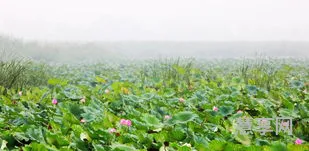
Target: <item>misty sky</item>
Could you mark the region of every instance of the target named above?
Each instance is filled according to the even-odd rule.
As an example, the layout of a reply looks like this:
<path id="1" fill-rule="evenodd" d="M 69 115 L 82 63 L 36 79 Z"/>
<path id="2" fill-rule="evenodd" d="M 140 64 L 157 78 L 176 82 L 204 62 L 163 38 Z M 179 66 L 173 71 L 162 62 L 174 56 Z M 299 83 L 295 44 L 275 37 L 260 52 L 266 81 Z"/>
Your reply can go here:
<path id="1" fill-rule="evenodd" d="M 80 41 L 84 40 L 91 41 L 145 40 L 200 41 L 239 41 L 294 40 L 309 41 L 309 0 L 150 0 L 40 0 L 0 0 L 0 33 L 26 39 L 47 40 L 67 40 Z"/>

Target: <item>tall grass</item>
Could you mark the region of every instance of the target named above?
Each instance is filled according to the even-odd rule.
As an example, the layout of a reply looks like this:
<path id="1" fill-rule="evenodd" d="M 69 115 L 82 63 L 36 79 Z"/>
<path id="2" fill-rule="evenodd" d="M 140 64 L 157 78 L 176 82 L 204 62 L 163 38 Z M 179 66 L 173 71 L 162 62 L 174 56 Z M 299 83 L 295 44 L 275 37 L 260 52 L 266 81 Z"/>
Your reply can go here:
<path id="1" fill-rule="evenodd" d="M 187 58 L 187 59 L 182 58 L 178 58 L 176 59 L 165 59 L 155 60 L 149 63 L 146 63 L 142 68 L 142 70 L 140 70 L 140 78 L 144 81 L 153 80 L 157 81 L 161 81 L 164 86 L 168 86 L 169 87 L 173 85 L 178 82 L 184 81 L 187 85 L 190 85 L 190 82 L 192 75 L 191 71 L 194 69 L 194 59 Z"/>
<path id="2" fill-rule="evenodd" d="M 12 88 L 13 87 L 20 87 L 21 85 L 21 79 L 24 74 L 27 71 L 26 66 L 28 63 L 28 61 L 27 61 L 22 58 L 17 58 L 14 56 L 3 51 L 2 53 L 1 51 L 0 66 L 0 85 L 8 89 Z"/>
<path id="3" fill-rule="evenodd" d="M 12 88 L 17 89 L 21 89 L 32 86 L 37 86 L 46 84 L 47 78 L 48 80 L 48 75 L 46 71 L 46 65 L 42 64 L 39 64 L 35 63 L 28 59 L 15 55 L 12 53 L 8 53 L 4 51 L 3 51 L 1 52 L 0 53 L 0 86 L 4 87 L 6 89 L 10 89 Z"/>
<path id="4" fill-rule="evenodd" d="M 277 74 L 280 68 L 281 63 L 272 59 L 264 57 L 258 57 L 254 59 L 244 59 L 241 66 L 240 65 L 239 71 L 241 76 L 244 80 L 246 84 L 256 85 L 257 86 L 265 88 L 269 91 L 271 89 L 271 85 L 276 79 Z"/>

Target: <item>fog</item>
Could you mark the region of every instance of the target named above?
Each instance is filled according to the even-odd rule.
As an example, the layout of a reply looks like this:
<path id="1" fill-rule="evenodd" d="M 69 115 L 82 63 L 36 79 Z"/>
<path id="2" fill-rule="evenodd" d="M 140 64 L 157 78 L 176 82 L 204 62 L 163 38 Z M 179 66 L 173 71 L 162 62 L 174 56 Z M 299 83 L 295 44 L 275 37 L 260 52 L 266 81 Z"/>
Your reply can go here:
<path id="1" fill-rule="evenodd" d="M 309 19 L 307 15 L 309 14 L 309 1 L 305 0 L 219 0 L 157 0 L 153 1 L 141 0 L 86 0 L 26 0 L 0 0 L 0 32 L 28 39 L 45 40 L 85 40 L 90 41 L 94 40 L 98 41 L 141 40 L 153 40 L 192 41 L 196 40 L 203 41 L 240 41 L 244 40 L 248 41 L 287 40 L 300 41 L 309 40 Z"/>
<path id="2" fill-rule="evenodd" d="M 55 0 L 51 1 L 43 0 L 0 0 L 0 33 L 6 42 L 2 42 L 2 47 L 9 45 L 6 39 L 17 38 L 20 44 L 13 49 L 26 53 L 30 48 L 33 53 L 45 52 L 47 48 L 52 52 L 73 51 L 71 45 L 76 50 L 79 45 L 85 51 L 108 52 L 115 55 L 142 55 L 150 56 L 159 55 L 212 56 L 243 56 L 257 52 L 264 52 L 268 55 L 291 56 L 309 56 L 309 16 L 309 1 L 305 0 L 189 0 L 157 0 L 153 1 L 141 0 L 115 0 L 111 1 L 103 0 Z M 40 42 L 40 46 L 30 47 L 36 41 Z M 63 48 L 64 42 L 67 46 Z M 77 44 L 83 43 L 82 46 Z"/>

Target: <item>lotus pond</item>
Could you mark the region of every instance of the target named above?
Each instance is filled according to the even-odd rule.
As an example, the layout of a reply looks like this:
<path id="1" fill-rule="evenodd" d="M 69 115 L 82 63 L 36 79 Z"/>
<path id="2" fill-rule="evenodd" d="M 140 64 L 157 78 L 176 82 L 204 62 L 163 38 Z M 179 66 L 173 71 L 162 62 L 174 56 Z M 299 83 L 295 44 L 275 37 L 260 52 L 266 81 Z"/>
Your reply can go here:
<path id="1" fill-rule="evenodd" d="M 275 59 L 264 59 L 220 60 L 206 61 L 190 59 L 161 59 L 163 60 L 133 61 L 123 61 L 119 63 L 99 63 L 82 65 L 50 65 L 46 66 L 48 77 L 44 83 L 37 86 L 30 86 L 26 85 L 8 88 L 0 85 L 0 144 L 1 150 L 48 151 L 84 151 L 91 150 L 98 151 L 121 150 L 125 151 L 136 150 L 144 151 L 148 150 L 173 151 L 231 151 L 235 150 L 242 151 L 262 150 L 277 151 L 291 150 L 296 151 L 309 151 L 309 60 Z M 275 120 L 280 117 L 286 117 L 291 118 L 291 134 L 282 130 L 277 133 L 277 125 Z M 259 125 L 257 118 L 272 118 L 267 125 L 269 131 L 264 134 L 254 129 Z M 245 126 L 239 123 L 240 119 L 252 119 L 246 133 L 239 133 L 239 128 Z M 33 64 L 31 68 L 36 68 L 40 65 Z M 283 125 L 287 123 L 283 119 Z"/>

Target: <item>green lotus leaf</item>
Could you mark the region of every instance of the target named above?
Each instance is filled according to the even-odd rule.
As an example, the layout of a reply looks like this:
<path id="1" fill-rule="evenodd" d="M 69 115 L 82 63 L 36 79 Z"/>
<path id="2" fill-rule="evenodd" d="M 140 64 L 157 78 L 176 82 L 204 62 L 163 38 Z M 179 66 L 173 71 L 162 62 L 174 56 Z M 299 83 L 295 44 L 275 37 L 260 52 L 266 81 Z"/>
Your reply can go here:
<path id="1" fill-rule="evenodd" d="M 48 84 L 55 86 L 56 85 L 64 86 L 67 85 L 68 81 L 67 80 L 59 79 L 53 78 L 55 79 L 50 79 L 48 80 Z"/>
<path id="2" fill-rule="evenodd" d="M 234 113 L 234 108 L 230 106 L 223 106 L 219 107 L 219 112 L 224 116 L 230 115 Z"/>
<path id="3" fill-rule="evenodd" d="M 128 145 L 116 143 L 113 143 L 111 146 L 111 148 L 115 151 L 135 151 L 137 150 L 133 147 Z"/>
<path id="4" fill-rule="evenodd" d="M 163 125 L 158 118 L 157 118 L 153 115 L 148 114 L 144 114 L 142 118 L 145 123 L 150 126 L 155 128 L 159 128 L 163 126 Z"/>
<path id="5" fill-rule="evenodd" d="M 185 112 L 180 112 L 174 115 L 170 121 L 171 122 L 174 124 L 180 124 L 178 123 L 184 124 L 194 120 L 194 119 L 198 118 L 198 114 L 197 116 L 195 113 L 187 111 L 183 111 Z"/>

